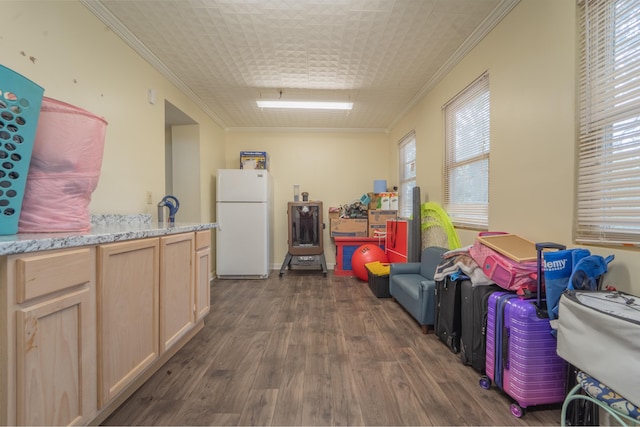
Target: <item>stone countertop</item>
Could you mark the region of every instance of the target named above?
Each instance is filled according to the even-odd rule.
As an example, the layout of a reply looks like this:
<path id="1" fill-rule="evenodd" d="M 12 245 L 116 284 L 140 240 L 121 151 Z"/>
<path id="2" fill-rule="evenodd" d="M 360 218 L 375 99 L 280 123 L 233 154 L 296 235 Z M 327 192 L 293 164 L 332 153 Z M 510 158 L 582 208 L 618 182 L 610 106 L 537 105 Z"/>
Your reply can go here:
<path id="1" fill-rule="evenodd" d="M 94 245 L 152 237 L 217 228 L 217 223 L 188 223 L 162 224 L 147 222 L 116 222 L 103 221 L 93 223 L 91 230 L 84 232 L 56 233 L 37 233 L 8 235 L 0 236 L 0 255 L 7 255 L 39 251 Z"/>

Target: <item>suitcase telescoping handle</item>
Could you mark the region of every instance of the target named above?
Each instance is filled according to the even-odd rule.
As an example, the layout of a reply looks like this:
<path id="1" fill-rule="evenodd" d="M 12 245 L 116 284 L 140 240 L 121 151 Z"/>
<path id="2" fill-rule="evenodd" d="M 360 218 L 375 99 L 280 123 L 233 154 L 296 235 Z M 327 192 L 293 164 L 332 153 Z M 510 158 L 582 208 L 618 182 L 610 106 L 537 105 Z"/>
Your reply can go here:
<path id="1" fill-rule="evenodd" d="M 539 309 L 542 309 L 541 302 L 542 287 L 543 275 L 543 257 L 542 252 L 546 249 L 566 250 L 566 246 L 564 245 L 552 242 L 542 242 L 538 243 L 535 243 L 537 254 L 537 305 Z"/>

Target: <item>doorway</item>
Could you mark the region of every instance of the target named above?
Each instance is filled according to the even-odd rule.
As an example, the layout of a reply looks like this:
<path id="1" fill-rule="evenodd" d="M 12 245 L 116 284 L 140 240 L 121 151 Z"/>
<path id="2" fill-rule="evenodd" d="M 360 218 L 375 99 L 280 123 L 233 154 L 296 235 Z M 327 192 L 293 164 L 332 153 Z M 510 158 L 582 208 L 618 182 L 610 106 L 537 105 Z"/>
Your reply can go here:
<path id="1" fill-rule="evenodd" d="M 169 102 L 165 100 L 165 195 L 170 194 L 176 197 L 180 203 L 180 207 L 176 217 L 176 222 L 201 222 L 200 159 L 199 124 L 189 116 Z"/>

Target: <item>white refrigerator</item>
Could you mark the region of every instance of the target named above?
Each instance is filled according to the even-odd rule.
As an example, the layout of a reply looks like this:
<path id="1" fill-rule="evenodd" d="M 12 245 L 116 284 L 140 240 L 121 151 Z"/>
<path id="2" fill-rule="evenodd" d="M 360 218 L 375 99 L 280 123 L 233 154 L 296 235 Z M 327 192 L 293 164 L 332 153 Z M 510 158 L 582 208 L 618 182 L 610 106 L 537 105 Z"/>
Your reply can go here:
<path id="1" fill-rule="evenodd" d="M 216 186 L 217 190 L 216 201 L 217 222 L 216 237 L 216 274 L 218 278 L 267 278 L 271 269 L 271 238 L 273 205 L 272 200 L 272 178 L 267 170 L 225 169 L 218 170 Z"/>

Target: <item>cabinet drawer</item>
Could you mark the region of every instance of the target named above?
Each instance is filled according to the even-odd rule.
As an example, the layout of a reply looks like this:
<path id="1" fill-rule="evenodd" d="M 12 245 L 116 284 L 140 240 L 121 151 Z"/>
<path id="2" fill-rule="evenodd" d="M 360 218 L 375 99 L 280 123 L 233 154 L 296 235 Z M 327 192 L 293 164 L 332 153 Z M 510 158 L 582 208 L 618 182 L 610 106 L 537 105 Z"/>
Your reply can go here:
<path id="1" fill-rule="evenodd" d="M 201 231 L 197 231 L 196 234 L 196 250 L 209 247 L 211 243 L 211 231 L 209 230 L 205 230 Z"/>
<path id="2" fill-rule="evenodd" d="M 92 275 L 92 265 L 91 248 L 79 249 L 33 256 L 23 256 L 16 259 L 16 298 L 18 304 L 31 299 L 85 283 L 91 281 Z"/>

